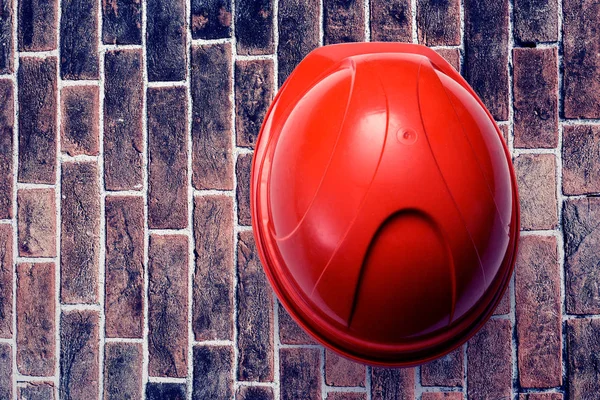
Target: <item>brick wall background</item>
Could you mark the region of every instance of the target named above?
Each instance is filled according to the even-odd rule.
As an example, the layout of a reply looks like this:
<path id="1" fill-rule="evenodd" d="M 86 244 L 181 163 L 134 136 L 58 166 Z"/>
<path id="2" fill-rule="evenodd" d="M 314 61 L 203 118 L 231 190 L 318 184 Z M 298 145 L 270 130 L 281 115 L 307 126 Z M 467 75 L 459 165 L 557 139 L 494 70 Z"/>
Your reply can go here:
<path id="1" fill-rule="evenodd" d="M 600 124 L 600 3 L 589 0 L 101 0 L 0 0 L 0 399 L 286 399 L 372 400 L 389 399 L 455 400 L 462 399 L 575 400 L 600 398 Z M 434 47 L 465 75 L 498 121 L 514 157 L 522 204 L 522 242 L 514 279 L 495 317 L 466 345 L 442 359 L 415 369 L 364 368 L 324 350 L 301 331 L 275 300 L 262 272 L 249 226 L 249 173 L 254 143 L 265 111 L 278 87 L 307 52 L 322 44 L 365 40 L 418 42 Z"/>

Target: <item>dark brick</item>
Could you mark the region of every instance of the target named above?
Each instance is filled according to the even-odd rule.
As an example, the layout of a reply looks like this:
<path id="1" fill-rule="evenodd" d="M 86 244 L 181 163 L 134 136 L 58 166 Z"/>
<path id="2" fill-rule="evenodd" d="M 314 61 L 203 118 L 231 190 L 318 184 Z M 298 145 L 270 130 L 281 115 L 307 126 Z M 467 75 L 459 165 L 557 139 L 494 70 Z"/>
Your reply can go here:
<path id="1" fill-rule="evenodd" d="M 55 193 L 54 189 L 27 189 L 18 191 L 18 239 L 19 255 L 26 257 L 56 257 L 56 214 Z"/>
<path id="2" fill-rule="evenodd" d="M 58 0 L 18 0 L 18 47 L 19 51 L 46 51 L 56 49 L 57 45 L 58 13 Z"/>
<path id="3" fill-rule="evenodd" d="M 236 165 L 237 183 L 237 194 L 236 198 L 238 206 L 238 223 L 241 225 L 251 226 L 250 197 L 250 176 L 252 160 L 252 154 L 240 154 L 238 157 L 238 161 Z"/>
<path id="4" fill-rule="evenodd" d="M 193 349 L 194 354 L 193 367 L 193 386 L 192 399 L 197 400 L 208 399 L 223 400 L 230 399 L 233 395 L 233 382 L 231 373 L 234 361 L 233 349 L 228 346 L 198 346 Z"/>
<path id="5" fill-rule="evenodd" d="M 98 334 L 99 314 L 94 311 L 71 311 L 62 313 L 60 325 L 60 339 L 61 347 L 60 356 L 59 399 L 86 400 L 98 393 L 99 361 L 99 341 Z"/>
<path id="6" fill-rule="evenodd" d="M 490 319 L 468 343 L 467 352 L 467 392 L 468 398 L 479 399 L 512 399 L 512 362 L 511 345 L 512 329 L 510 320 L 502 319 Z"/>
<path id="7" fill-rule="evenodd" d="M 148 77 L 148 81 L 180 81 L 185 80 L 187 67 L 185 16 L 185 5 L 184 0 L 147 0 L 147 39 L 146 44 Z"/>
<path id="8" fill-rule="evenodd" d="M 509 19 L 508 0 L 465 0 L 464 4 L 465 12 L 465 30 L 464 37 L 465 55 L 464 59 L 465 77 L 480 97 L 495 119 L 503 121 L 508 119 L 509 99 L 508 74 L 508 23 Z"/>
<path id="9" fill-rule="evenodd" d="M 232 127 L 231 114 L 232 104 L 230 99 L 231 85 L 231 47 L 230 43 L 192 47 L 191 91 L 193 102 L 192 144 L 193 148 L 193 172 L 192 179 L 194 187 L 198 189 L 233 189 L 233 172 L 231 131 Z"/>
<path id="10" fill-rule="evenodd" d="M 25 57 L 20 59 L 18 74 L 19 128 L 19 167 L 18 178 L 19 182 L 44 183 L 54 184 L 56 180 L 57 124 L 57 94 L 56 57 L 50 57 L 45 59 Z"/>
<path id="11" fill-rule="evenodd" d="M 423 386 L 443 386 L 448 387 L 459 386 L 463 386 L 463 346 L 442 357 L 421 366 L 421 382 Z"/>
<path id="12" fill-rule="evenodd" d="M 387 41 L 412 42 L 412 9 L 410 0 L 370 0 L 370 17 L 371 41 Z"/>
<path id="13" fill-rule="evenodd" d="M 186 91 L 183 86 L 173 88 L 148 88 L 148 163 L 148 223 L 150 228 L 179 229 L 187 227 L 188 218 L 187 199 L 188 194 L 187 149 L 187 102 Z"/>
<path id="14" fill-rule="evenodd" d="M 460 62 L 461 64 L 460 55 L 460 50 L 457 48 L 450 49 L 448 48 L 442 48 L 440 49 L 436 49 L 436 52 L 452 65 L 456 70 L 460 72 Z"/>
<path id="15" fill-rule="evenodd" d="M 61 134 L 61 150 L 72 156 L 80 155 L 82 154 L 95 156 L 99 154 L 99 86 L 74 86 L 61 88 L 61 111 L 62 115 Z"/>
<path id="16" fill-rule="evenodd" d="M 236 61 L 235 68 L 235 93 L 237 146 L 254 148 L 254 146 L 263 121 L 274 95 L 274 68 L 272 60 L 263 60 L 247 61 L 242 60 Z"/>
<path id="17" fill-rule="evenodd" d="M 60 70 L 62 79 L 99 79 L 98 29 L 97 22 L 98 1 L 90 0 L 61 0 L 60 55 Z"/>
<path id="18" fill-rule="evenodd" d="M 325 355 L 325 380 L 327 385 L 334 386 L 350 386 L 352 387 L 365 386 L 366 374 L 365 366 L 363 365 L 345 358 L 327 349 Z"/>
<path id="19" fill-rule="evenodd" d="M 505 315 L 509 313 L 510 311 L 510 303 L 509 292 L 509 288 L 507 288 L 502 298 L 497 306 L 493 315 Z"/>
<path id="20" fill-rule="evenodd" d="M 566 321 L 567 337 L 567 374 L 566 378 L 567 386 L 567 398 L 574 399 L 591 399 L 596 398 L 600 388 L 600 371 L 598 367 L 598 349 L 600 349 L 600 319 L 574 319 Z"/>
<path id="21" fill-rule="evenodd" d="M 367 394 L 365 393 L 347 392 L 328 392 L 326 400 L 367 400 Z"/>
<path id="22" fill-rule="evenodd" d="M 579 125 L 577 126 L 565 126 L 563 130 L 563 148 L 562 152 L 563 164 L 562 172 L 563 182 L 563 192 L 568 195 L 600 193 L 600 126 L 589 126 Z"/>
<path id="23" fill-rule="evenodd" d="M 460 0 L 418 0 L 417 7 L 417 27 L 419 43 L 429 46 L 446 45 L 460 45 Z"/>
<path id="24" fill-rule="evenodd" d="M 463 396 L 462 392 L 426 392 L 428 393 L 423 393 L 421 400 L 463 400 Z"/>
<path id="25" fill-rule="evenodd" d="M 321 399 L 321 383 L 322 377 L 320 371 L 320 356 L 321 350 L 317 348 L 281 348 L 280 353 L 280 392 L 282 400 L 314 400 Z"/>
<path id="26" fill-rule="evenodd" d="M 98 178 L 98 169 L 96 163 L 63 163 L 62 168 L 62 192 L 61 213 L 62 217 L 61 240 L 61 302 L 66 303 L 95 303 L 98 299 L 98 278 L 100 245 L 99 241 L 100 211 L 100 198 Z"/>
<path id="27" fill-rule="evenodd" d="M 186 377 L 187 373 L 187 352 L 188 330 L 187 326 L 188 302 L 187 298 L 188 272 L 188 236 L 176 235 L 164 236 L 152 235 L 150 239 L 149 252 L 149 286 L 148 290 L 149 320 L 148 346 L 149 350 L 149 376 Z"/>
<path id="28" fill-rule="evenodd" d="M 148 382 L 146 388 L 146 400 L 183 400 L 187 399 L 187 392 L 185 384 L 173 383 L 160 383 Z"/>
<path id="29" fill-rule="evenodd" d="M 513 5 L 514 15 L 514 37 L 517 42 L 523 44 L 539 42 L 554 42 L 558 40 L 558 0 L 515 0 Z"/>
<path id="30" fill-rule="evenodd" d="M 141 338 L 143 334 L 144 307 L 143 303 L 144 289 L 144 199 L 140 197 L 106 197 L 105 204 L 106 231 L 105 284 L 105 328 L 107 337 Z"/>
<path id="31" fill-rule="evenodd" d="M 55 398 L 54 393 L 55 389 L 53 385 L 50 383 L 41 382 L 43 383 L 33 382 L 35 383 L 28 383 L 24 386 L 20 386 L 17 390 L 17 398 L 21 400 L 54 400 Z"/>
<path id="32" fill-rule="evenodd" d="M 371 385 L 371 396 L 372 400 L 413 400 L 415 397 L 415 370 L 412 368 L 399 369 L 379 368 L 372 368 Z"/>
<path id="33" fill-rule="evenodd" d="M 532 393 L 530 394 L 520 394 L 519 396 L 519 400 L 563 400 L 563 394 L 561 393 Z"/>
<path id="34" fill-rule="evenodd" d="M 13 229 L 11 225 L 7 224 L 0 224 L 0 338 L 11 339 L 13 334 L 12 323 L 13 275 Z"/>
<path id="35" fill-rule="evenodd" d="M 292 318 L 282 305 L 278 302 L 279 337 L 282 344 L 314 344 L 316 343 Z"/>
<path id="36" fill-rule="evenodd" d="M 600 270 L 598 266 L 600 262 L 600 254 L 598 250 L 600 246 L 600 226 L 598 222 L 600 218 L 600 198 L 585 198 L 568 200 L 564 203 L 563 216 L 565 267 L 566 309 L 567 313 L 576 314 L 600 314 Z"/>
<path id="37" fill-rule="evenodd" d="M 0 74 L 9 74 L 13 72 L 13 25 L 15 23 L 13 15 L 13 1 L 17 0 L 5 0 L 0 3 Z"/>
<path id="38" fill-rule="evenodd" d="M 350 42 L 360 42 L 365 40 L 365 34 L 364 27 L 365 23 L 364 2 L 361 0 L 324 0 L 323 8 L 324 16 L 323 25 L 324 23 L 324 44 L 330 44 Z"/>
<path id="39" fill-rule="evenodd" d="M 142 399 L 142 388 L 143 352 L 141 344 L 131 343 L 106 343 L 104 354 L 104 400 L 133 399 Z"/>
<path id="40" fill-rule="evenodd" d="M 233 209 L 232 198 L 225 196 L 195 197 L 194 222 L 195 252 L 196 257 L 193 287 L 193 294 L 194 300 L 192 325 L 196 340 L 233 339 L 233 290 L 232 276 L 234 272 L 233 249 Z"/>
<path id="41" fill-rule="evenodd" d="M 235 400 L 274 400 L 274 394 L 272 388 L 268 387 L 254 386 L 240 386 L 236 394 Z"/>
<path id="42" fill-rule="evenodd" d="M 231 0 L 191 0 L 191 23 L 192 35 L 194 39 L 212 39 L 227 38 L 231 37 Z"/>
<path id="43" fill-rule="evenodd" d="M 141 50 L 119 50 L 107 52 L 105 58 L 105 87 L 104 110 L 104 153 L 105 185 L 107 190 L 129 190 L 142 188 L 143 166 L 143 150 L 142 116 L 143 108 L 142 55 Z"/>
<path id="44" fill-rule="evenodd" d="M 253 1 L 235 0 L 235 14 L 237 53 L 243 55 L 253 55 L 272 54 L 274 51 L 274 36 L 273 31 L 274 27 L 273 6 L 274 0 L 257 0 Z"/>
<path id="45" fill-rule="evenodd" d="M 119 44 L 121 45 L 142 44 L 142 2 L 138 0 L 109 0 L 101 2 L 102 6 L 103 21 L 102 32 L 102 39 L 105 44 Z"/>
<path id="46" fill-rule="evenodd" d="M 0 79 L 0 219 L 10 219 L 13 215 L 12 209 L 13 205 L 12 195 L 14 186 L 13 177 L 13 140 L 14 118 L 14 98 L 13 83 L 9 80 Z"/>
<path id="47" fill-rule="evenodd" d="M 558 75 L 557 50 L 552 48 L 538 49 L 519 48 L 513 50 L 514 78 L 514 143 L 515 147 L 536 148 L 555 148 L 558 144 Z"/>
<path id="48" fill-rule="evenodd" d="M 5 399 L 13 399 L 12 378 L 12 349 L 10 344 L 4 343 L 0 343 L 0 398 Z"/>

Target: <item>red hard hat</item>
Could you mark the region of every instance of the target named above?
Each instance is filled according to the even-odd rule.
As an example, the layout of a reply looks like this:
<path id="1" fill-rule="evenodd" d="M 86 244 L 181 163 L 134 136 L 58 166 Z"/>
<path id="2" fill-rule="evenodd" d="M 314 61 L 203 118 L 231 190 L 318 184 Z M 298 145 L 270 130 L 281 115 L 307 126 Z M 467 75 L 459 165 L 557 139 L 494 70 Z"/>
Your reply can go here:
<path id="1" fill-rule="evenodd" d="M 462 344 L 484 324 L 503 295 L 513 270 L 519 233 L 519 205 L 515 177 L 508 150 L 491 115 L 463 78 L 439 55 L 425 46 L 394 43 L 359 43 L 328 46 L 314 50 L 295 69 L 276 96 L 263 123 L 252 166 L 251 201 L 254 234 L 267 277 L 285 308 L 304 329 L 326 346 L 350 358 L 375 365 L 410 366 L 440 357 Z"/>

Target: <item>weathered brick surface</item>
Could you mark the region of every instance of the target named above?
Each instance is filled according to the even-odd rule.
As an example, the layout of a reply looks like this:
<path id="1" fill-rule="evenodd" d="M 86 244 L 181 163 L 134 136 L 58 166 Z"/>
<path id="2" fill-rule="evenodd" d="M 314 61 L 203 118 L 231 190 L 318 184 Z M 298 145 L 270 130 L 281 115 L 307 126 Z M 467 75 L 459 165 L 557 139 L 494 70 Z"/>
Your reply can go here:
<path id="1" fill-rule="evenodd" d="M 320 349 L 312 348 L 282 348 L 280 351 L 280 390 L 281 400 L 289 400 L 304 399 L 309 400 L 321 398 L 321 391 L 322 377 L 320 373 Z"/>
<path id="2" fill-rule="evenodd" d="M 4 338 L 8 339 L 12 337 L 13 330 L 12 327 L 12 319 L 13 313 L 12 309 L 13 289 L 13 230 L 11 225 L 7 224 L 0 224 L 0 338 Z"/>
<path id="3" fill-rule="evenodd" d="M 461 392 L 430 392 L 426 393 L 423 393 L 421 400 L 463 400 L 464 396 Z"/>
<path id="4" fill-rule="evenodd" d="M 237 44 L 237 53 L 243 55 L 253 55 L 272 54 L 274 51 L 274 21 L 273 8 L 275 0 L 257 0 L 253 1 L 235 0 L 235 22 L 236 28 L 235 32 Z"/>
<path id="5" fill-rule="evenodd" d="M 530 394 L 520 394 L 519 399 L 520 400 L 563 400 L 563 394 L 561 393 L 532 393 Z"/>
<path id="6" fill-rule="evenodd" d="M 13 170 L 13 140 L 14 118 L 14 95 L 13 84 L 10 80 L 0 79 L 0 219 L 5 219 L 12 218 L 12 194 L 14 185 Z"/>
<path id="7" fill-rule="evenodd" d="M 325 357 L 325 381 L 327 385 L 334 386 L 350 386 L 352 387 L 365 386 L 366 376 L 366 370 L 364 365 L 347 359 L 329 350 L 326 350 Z"/>
<path id="8" fill-rule="evenodd" d="M 206 399 L 225 400 L 230 399 L 233 395 L 233 383 L 231 373 L 233 366 L 234 359 L 232 346 L 196 346 L 193 350 L 193 383 L 192 400 L 199 400 Z"/>
<path id="9" fill-rule="evenodd" d="M 460 72 L 461 65 L 460 54 L 460 50 L 457 48 L 442 48 L 440 49 L 436 49 L 436 52 L 439 54 L 447 61 L 458 71 Z"/>
<path id="10" fill-rule="evenodd" d="M 50 383 L 41 382 L 43 383 L 34 382 L 36 383 L 28 383 L 23 386 L 19 386 L 17 390 L 17 398 L 20 400 L 55 400 L 55 387 Z"/>
<path id="11" fill-rule="evenodd" d="M 0 343 L 0 398 L 7 399 L 11 399 L 13 395 L 13 384 L 12 380 L 13 376 L 12 365 L 12 349 L 10 344 L 6 343 Z"/>
<path id="12" fill-rule="evenodd" d="M 514 36 L 516 41 L 522 44 L 528 43 L 545 42 L 553 42 L 558 40 L 558 2 L 561 0 L 515 0 L 513 5 L 514 15 Z"/>
<path id="13" fill-rule="evenodd" d="M 191 25 L 192 35 L 194 39 L 215 39 L 231 37 L 231 24 L 232 20 L 231 11 L 231 0 L 191 0 Z"/>
<path id="14" fill-rule="evenodd" d="M 460 0 L 447 0 L 443 1 L 435 0 L 418 0 L 417 5 L 417 23 L 418 39 L 420 43 L 430 46 L 445 45 L 460 45 Z"/>
<path id="15" fill-rule="evenodd" d="M 463 385 L 463 346 L 442 357 L 421 366 L 421 384 L 424 386 L 443 386 L 450 387 Z"/>
<path id="16" fill-rule="evenodd" d="M 389 41 L 412 42 L 412 9 L 410 0 L 370 0 L 370 15 L 371 41 Z"/>
<path id="17" fill-rule="evenodd" d="M 18 5 L 18 51 L 39 51 L 52 50 L 57 48 L 57 37 L 56 32 L 58 28 L 58 0 L 19 0 Z"/>
<path id="18" fill-rule="evenodd" d="M 252 158 L 252 154 L 240 154 L 236 164 L 237 186 L 236 200 L 238 205 L 238 223 L 241 225 L 251 226 L 250 197 L 250 186 Z"/>
<path id="19" fill-rule="evenodd" d="M 142 2 L 138 0 L 110 0 L 101 2 L 102 12 L 102 39 L 105 44 L 120 44 L 124 45 L 135 44 L 141 44 L 142 38 Z"/>
<path id="20" fill-rule="evenodd" d="M 377 368 L 372 368 L 371 381 L 371 396 L 372 400 L 413 400 L 415 397 L 415 370 L 412 368 L 397 369 Z"/>
<path id="21" fill-rule="evenodd" d="M 142 398 L 142 386 L 143 352 L 141 344 L 131 343 L 106 343 L 104 350 L 104 400 L 132 399 L 138 399 Z"/>
<path id="22" fill-rule="evenodd" d="M 567 333 L 567 355 L 568 353 L 566 382 L 567 384 L 567 398 L 574 399 L 590 399 L 595 398 L 600 390 L 600 373 L 597 366 L 597 353 L 600 346 L 600 320 L 583 318 L 585 319 L 575 319 L 567 321 L 566 325 Z"/>
<path id="23" fill-rule="evenodd" d="M 25 257 L 56 257 L 56 214 L 55 193 L 54 189 L 27 189 L 18 191 L 18 241 L 19 255 Z"/>
<path id="24" fill-rule="evenodd" d="M 147 0 L 147 39 L 146 43 L 148 76 L 149 81 L 180 81 L 185 80 L 187 60 L 186 54 L 185 5 L 184 0 Z"/>
<path id="25" fill-rule="evenodd" d="M 90 0 L 61 0 L 61 11 L 62 9 L 60 32 L 60 71 L 62 79 L 97 79 L 99 74 L 98 31 L 98 1 Z"/>
<path id="26" fill-rule="evenodd" d="M 187 392 L 185 384 L 173 383 L 159 383 L 149 382 L 146 387 L 146 400 L 183 400 L 187 399 Z"/>
<path id="27" fill-rule="evenodd" d="M 279 328 L 280 340 L 282 344 L 314 344 L 316 343 L 292 318 L 282 305 L 278 302 L 278 312 Z"/>
<path id="28" fill-rule="evenodd" d="M 495 310 L 494 315 L 504 315 L 509 313 L 510 311 L 510 292 L 509 288 L 507 288 L 501 300 Z"/>
<path id="29" fill-rule="evenodd" d="M 323 2 L 324 22 L 324 44 L 330 44 L 350 42 L 360 42 L 365 40 L 365 33 L 364 29 L 365 21 L 365 15 L 363 7 L 364 2 L 360 0 L 326 0 Z"/>
<path id="30" fill-rule="evenodd" d="M 13 15 L 13 1 L 17 0 L 7 0 L 0 3 L 0 74 L 5 74 L 12 73 L 14 65 L 13 58 L 13 53 L 14 49 L 13 42 L 13 24 L 15 24 L 15 18 Z"/>
<path id="31" fill-rule="evenodd" d="M 328 392 L 326 399 L 327 400 L 367 400 L 367 394 L 365 393 L 349 392 Z"/>
<path id="32" fill-rule="evenodd" d="M 250 386 L 240 386 L 237 391 L 236 395 L 235 400 L 274 400 L 274 394 L 272 388 L 268 387 Z"/>
<path id="33" fill-rule="evenodd" d="M 150 228 L 164 228 L 179 229 L 187 227 L 188 212 L 187 205 L 188 198 L 187 145 L 187 100 L 185 87 L 175 88 L 150 88 L 147 93 L 148 109 L 148 156 L 149 160 L 148 175 L 148 223 Z"/>
<path id="34" fill-rule="evenodd" d="M 73 156 L 84 154 L 94 156 L 99 154 L 99 86 L 74 86 L 61 88 L 61 151 Z"/>
<path id="35" fill-rule="evenodd" d="M 563 162 L 563 192 L 566 194 L 577 194 L 600 193 L 600 126 L 592 126 L 581 125 L 577 126 L 565 126 L 563 130 L 563 148 L 562 152 Z"/>
<path id="36" fill-rule="evenodd" d="M 154 235 L 150 236 L 148 274 L 149 278 L 148 299 L 149 306 L 148 315 L 149 333 L 148 331 L 149 363 L 149 376 L 180 377 L 186 377 L 187 371 L 187 351 L 188 331 L 187 326 L 188 302 L 187 298 L 188 240 L 187 236 L 177 235 L 161 236 Z"/>

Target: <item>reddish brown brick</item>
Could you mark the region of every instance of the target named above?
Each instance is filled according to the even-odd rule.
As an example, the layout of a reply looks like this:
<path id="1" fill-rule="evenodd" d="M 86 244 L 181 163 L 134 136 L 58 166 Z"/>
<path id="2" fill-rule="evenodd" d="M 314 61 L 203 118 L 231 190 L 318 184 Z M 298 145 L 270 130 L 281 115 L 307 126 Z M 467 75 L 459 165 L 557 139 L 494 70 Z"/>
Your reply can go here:
<path id="1" fill-rule="evenodd" d="M 12 218 L 12 214 L 13 200 L 12 196 L 14 184 L 13 171 L 13 140 L 14 118 L 14 98 L 13 83 L 9 80 L 0 79 L 0 219 L 8 219 Z M 0 59 L 1 57 L 1 49 L 0 51 Z"/>
<path id="2" fill-rule="evenodd" d="M 421 400 L 463 400 L 463 394 L 460 392 L 427 392 L 422 394 Z"/>
<path id="3" fill-rule="evenodd" d="M 501 300 L 497 306 L 494 315 L 505 315 L 509 313 L 510 311 L 510 307 L 509 288 L 507 288 Z"/>
<path id="4" fill-rule="evenodd" d="M 144 199 L 140 197 L 106 197 L 105 204 L 106 231 L 105 284 L 105 328 L 107 337 L 142 338 L 143 332 L 144 306 L 143 302 L 144 290 Z"/>
<path id="5" fill-rule="evenodd" d="M 212 39 L 227 38 L 231 37 L 231 24 L 232 20 L 231 11 L 231 0 L 191 0 L 191 25 L 192 35 L 194 39 Z"/>
<path id="6" fill-rule="evenodd" d="M 509 129 L 508 125 L 499 125 L 500 131 L 501 129 L 502 136 L 506 144 L 507 142 L 508 144 Z"/>
<path id="7" fill-rule="evenodd" d="M 193 295 L 194 299 L 192 324 L 196 340 L 233 339 L 233 287 L 232 277 L 234 273 L 233 250 L 233 206 L 231 197 L 223 196 L 195 197 L 194 222 L 195 252 L 196 258 L 193 286 Z"/>
<path id="8" fill-rule="evenodd" d="M 19 129 L 19 165 L 18 180 L 22 182 L 54 184 L 56 180 L 57 126 L 57 81 L 56 72 L 57 64 L 56 57 L 40 58 L 22 57 L 20 61 L 18 73 Z"/>
<path id="9" fill-rule="evenodd" d="M 563 192 L 570 195 L 581 194 L 600 193 L 600 147 L 600 126 L 591 126 L 579 125 L 577 126 L 565 126 L 563 132 L 563 148 L 562 152 L 563 160 Z"/>
<path id="10" fill-rule="evenodd" d="M 237 192 L 236 199 L 238 206 L 238 223 L 241 225 L 251 226 L 250 197 L 250 178 L 252 159 L 252 154 L 240 154 L 236 164 L 237 186 Z"/>
<path id="11" fill-rule="evenodd" d="M 600 348 L 600 320 L 583 318 L 584 319 L 574 319 L 566 321 L 567 337 L 567 374 L 566 378 L 567 386 L 567 398 L 574 399 L 591 399 L 596 398 L 600 388 L 600 372 L 597 365 L 597 355 Z"/>
<path id="12" fill-rule="evenodd" d="M 513 5 L 514 19 L 514 37 L 517 42 L 523 44 L 541 42 L 554 42 L 558 40 L 558 0 L 515 0 Z"/>
<path id="13" fill-rule="evenodd" d="M 102 39 L 105 44 L 119 44 L 123 45 L 134 44 L 141 44 L 142 40 L 142 1 L 120 0 L 101 1 L 103 19 L 102 24 Z"/>
<path id="14" fill-rule="evenodd" d="M 365 386 L 366 374 L 365 366 L 356 362 L 347 359 L 329 350 L 326 350 L 325 357 L 325 380 L 327 385 L 334 386 L 350 386 L 352 387 Z"/>
<path id="15" fill-rule="evenodd" d="M 141 344 L 131 343 L 106 343 L 104 354 L 104 400 L 133 399 L 141 399 L 143 391 L 142 386 L 143 352 Z"/>
<path id="16" fill-rule="evenodd" d="M 236 27 L 235 31 L 237 46 L 237 53 L 243 55 L 253 55 L 272 54 L 274 51 L 274 21 L 273 8 L 275 0 L 256 0 L 251 2 L 243 0 L 235 0 L 235 23 Z"/>
<path id="17" fill-rule="evenodd" d="M 4 343 L 0 343 L 0 398 L 7 399 L 12 399 L 13 393 L 12 383 L 13 378 L 12 363 L 12 349 L 10 344 Z"/>
<path id="18" fill-rule="evenodd" d="M 453 49 L 444 48 L 440 49 L 436 49 L 436 52 L 440 55 L 453 66 L 456 70 L 460 72 L 460 50 L 457 48 Z"/>
<path id="19" fill-rule="evenodd" d="M 231 371 L 233 369 L 234 357 L 232 346 L 198 346 L 193 349 L 194 364 L 193 373 L 193 384 L 192 400 L 213 399 L 225 400 L 233 397 L 233 381 Z"/>
<path id="20" fill-rule="evenodd" d="M 510 320 L 502 319 L 490 319 L 476 335 L 468 342 L 467 353 L 467 390 L 468 398 L 479 399 L 491 399 L 512 398 L 512 362 L 511 345 L 512 329 Z"/>
<path id="21" fill-rule="evenodd" d="M 13 330 L 12 327 L 13 271 L 13 230 L 11 225 L 7 224 L 0 224 L 0 338 L 4 338 L 8 339 L 12 337 Z"/>
<path id="22" fill-rule="evenodd" d="M 364 27 L 365 23 L 364 2 L 360 0 L 325 0 L 323 5 L 324 17 L 324 44 L 332 44 L 350 42 L 360 42 L 365 40 L 365 32 Z"/>
<path id="23" fill-rule="evenodd" d="M 421 366 L 421 384 L 424 386 L 444 386 L 448 387 L 459 386 L 463 386 L 463 348 L 462 346 L 441 358 L 435 360 Z"/>
<path id="24" fill-rule="evenodd" d="M 183 400 L 187 399 L 187 390 L 185 384 L 177 383 L 170 383 L 148 382 L 146 386 L 146 400 Z"/>
<path id="25" fill-rule="evenodd" d="M 233 172 L 231 131 L 232 127 L 231 114 L 232 104 L 230 99 L 231 85 L 231 47 L 230 43 L 192 47 L 191 93 L 193 102 L 192 113 L 193 122 L 192 126 L 193 168 L 192 182 L 196 189 L 233 189 Z"/>
<path id="26" fill-rule="evenodd" d="M 33 383 L 28 383 L 23 386 L 19 386 L 17 389 L 17 398 L 20 400 L 55 400 L 55 389 L 52 383 L 40 382 L 42 383 L 35 382 Z"/>
<path id="27" fill-rule="evenodd" d="M 44 1 L 46 0 L 20 0 L 18 3 L 18 47 L 19 51 L 45 51 L 57 49 L 58 10 L 58 0 Z"/>
<path id="28" fill-rule="evenodd" d="M 521 229 L 525 230 L 540 229 L 551 229 L 555 228 L 558 222 L 556 191 L 556 165 L 555 156 L 551 154 L 522 154 L 514 159 L 514 166 L 516 171 L 518 184 L 521 210 Z"/>
<path id="29" fill-rule="evenodd" d="M 387 41 L 412 42 L 412 9 L 410 0 L 370 0 L 370 17 L 371 41 Z"/>
<path id="30" fill-rule="evenodd" d="M 316 342 L 296 323 L 282 305 L 278 302 L 279 337 L 282 344 L 315 344 Z"/>
<path id="31" fill-rule="evenodd" d="M 320 373 L 320 354 L 321 350 L 317 348 L 282 348 L 280 351 L 280 392 L 282 400 L 311 399 L 321 399 L 321 381 L 322 377 Z"/>
<path id="32" fill-rule="evenodd" d="M 558 75 L 557 50 L 552 48 L 540 49 L 519 48 L 513 50 L 514 78 L 514 132 L 515 138 L 514 143 L 515 147 L 536 148 L 552 148 L 557 146 L 558 142 Z"/>
<path id="33" fill-rule="evenodd" d="M 412 368 L 397 369 L 379 368 L 372 368 L 371 387 L 371 396 L 372 400 L 413 400 L 415 397 L 415 370 Z"/>
<path id="34" fill-rule="evenodd" d="M 563 394 L 561 393 L 532 393 L 530 394 L 520 394 L 519 396 L 519 400 L 563 400 Z"/>
<path id="35" fill-rule="evenodd" d="M 7 0 L 0 3 L 0 74 L 9 74 L 13 72 L 13 24 L 17 24 L 13 15 L 13 0 Z"/>
<path id="36" fill-rule="evenodd" d="M 61 133 L 61 151 L 73 156 L 84 154 L 95 156 L 99 154 L 99 86 L 74 86 L 61 88 L 61 112 L 62 116 Z"/>
<path id="37" fill-rule="evenodd" d="M 185 15 L 185 0 L 147 0 L 146 5 L 147 12 L 146 44 L 148 81 L 180 81 L 185 80 L 187 68 Z"/>
<path id="38" fill-rule="evenodd" d="M 274 400 L 274 396 L 273 389 L 269 387 L 253 386 L 240 386 L 236 394 L 235 400 Z"/>
<path id="39" fill-rule="evenodd" d="M 417 30 L 419 43 L 429 46 L 446 45 L 460 45 L 461 40 L 460 35 L 460 0 L 448 0 L 444 1 L 432 0 L 418 0 L 417 5 Z"/>
<path id="40" fill-rule="evenodd" d="M 62 79 L 99 79 L 98 29 L 98 1 L 92 0 L 61 0 L 60 53 L 60 70 Z"/>
<path id="41" fill-rule="evenodd" d="M 148 88 L 148 155 L 149 161 L 148 174 L 148 223 L 150 228 L 179 229 L 187 227 L 188 213 L 187 203 L 188 199 L 187 144 L 187 100 L 185 88 L 180 87 L 174 88 Z"/>
<path id="42" fill-rule="evenodd" d="M 367 400 L 367 394 L 365 393 L 349 392 L 328 392 L 326 400 Z"/>
<path id="43" fill-rule="evenodd" d="M 25 257 L 56 257 L 56 214 L 55 193 L 54 189 L 27 189 L 18 191 L 18 235 L 19 255 Z"/>
<path id="44" fill-rule="evenodd" d="M 51 263 L 30 264 L 17 264 L 17 305 L 16 309 L 17 321 L 17 368 L 21 374 L 36 376 L 50 376 L 54 374 L 56 357 L 55 340 L 55 265 Z"/>

